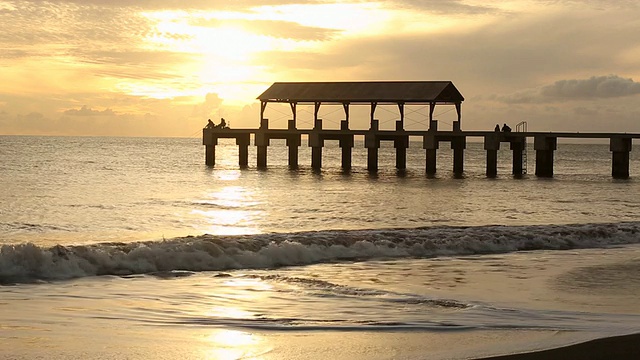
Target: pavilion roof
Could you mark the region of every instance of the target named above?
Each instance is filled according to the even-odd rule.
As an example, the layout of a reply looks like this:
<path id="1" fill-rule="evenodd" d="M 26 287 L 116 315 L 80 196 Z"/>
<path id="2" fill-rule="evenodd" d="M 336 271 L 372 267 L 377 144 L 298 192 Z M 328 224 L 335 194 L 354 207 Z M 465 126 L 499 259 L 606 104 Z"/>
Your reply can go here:
<path id="1" fill-rule="evenodd" d="M 277 82 L 273 84 L 257 98 L 261 101 L 266 102 L 297 103 L 374 103 L 405 103 L 426 104 L 430 103 L 443 104 L 453 104 L 463 102 L 464 98 L 451 81 L 375 81 L 371 82 Z"/>

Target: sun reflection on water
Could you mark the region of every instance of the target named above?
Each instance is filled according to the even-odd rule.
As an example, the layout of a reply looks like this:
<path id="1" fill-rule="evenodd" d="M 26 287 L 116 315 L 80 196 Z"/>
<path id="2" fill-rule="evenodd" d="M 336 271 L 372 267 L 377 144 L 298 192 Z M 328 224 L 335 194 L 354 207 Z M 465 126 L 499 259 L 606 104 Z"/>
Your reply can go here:
<path id="1" fill-rule="evenodd" d="M 253 334 L 237 330 L 220 329 L 215 331 L 206 339 L 212 348 L 207 351 L 207 359 L 226 360 L 248 358 L 259 359 L 261 355 L 269 351 L 268 349 L 262 349 L 260 345 L 263 341 L 260 336 Z"/>
<path id="2" fill-rule="evenodd" d="M 260 203 L 252 199 L 252 193 L 242 186 L 226 186 L 214 192 L 206 194 L 206 199 L 201 201 L 197 202 L 199 208 L 192 209 L 192 213 L 203 220 L 204 225 L 201 230 L 207 233 L 219 235 L 233 235 L 256 234 L 261 232 L 254 226 L 256 225 L 255 218 L 261 215 L 261 210 L 252 210 Z M 230 172 L 226 172 L 219 175 L 220 180 L 232 180 L 237 178 L 237 174 Z"/>
<path id="3" fill-rule="evenodd" d="M 273 350 L 265 337 L 249 332 L 231 329 L 215 329 L 206 339 L 206 359 L 240 359 L 247 358 L 258 359 Z M 268 290 L 272 290 L 272 286 L 262 279 L 229 279 L 225 281 L 223 288 L 228 290 L 224 296 L 236 299 L 238 305 L 244 303 L 248 305 L 264 300 Z M 243 322 L 258 315 L 250 310 L 252 309 L 239 306 L 212 305 L 205 313 L 207 317 L 237 321 Z"/>
<path id="4" fill-rule="evenodd" d="M 214 177 L 218 180 L 225 181 L 232 181 L 236 180 L 240 177 L 241 173 L 241 171 L 237 170 L 220 170 L 213 173 Z"/>

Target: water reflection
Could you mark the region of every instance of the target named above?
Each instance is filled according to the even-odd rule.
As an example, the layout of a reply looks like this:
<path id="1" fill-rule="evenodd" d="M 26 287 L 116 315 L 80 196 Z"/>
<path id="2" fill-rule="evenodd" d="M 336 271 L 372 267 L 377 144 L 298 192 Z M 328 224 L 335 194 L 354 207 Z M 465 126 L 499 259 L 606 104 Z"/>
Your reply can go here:
<path id="1" fill-rule="evenodd" d="M 216 180 L 227 181 L 232 181 L 237 180 L 240 176 L 242 171 L 238 170 L 217 170 L 214 172 L 212 172 L 212 176 L 216 178 Z"/>
<path id="2" fill-rule="evenodd" d="M 200 208 L 193 209 L 191 213 L 201 218 L 204 224 L 201 230 L 207 233 L 221 235 L 231 235 L 254 234 L 261 232 L 256 227 L 256 219 L 262 212 L 258 210 L 248 210 L 260 204 L 252 199 L 252 193 L 241 186 L 226 186 L 206 195 L 207 199 L 199 202 Z M 237 172 L 225 171 L 218 177 L 233 180 Z"/>
<path id="3" fill-rule="evenodd" d="M 207 359 L 242 359 L 247 358 L 260 359 L 262 355 L 269 353 L 272 349 L 264 337 L 244 331 L 229 329 L 215 329 L 207 339 Z M 251 304 L 263 301 L 272 289 L 272 285 L 260 279 L 242 278 L 234 278 L 224 281 L 224 288 L 230 290 L 224 295 L 235 300 L 238 306 L 213 306 L 205 313 L 209 317 L 220 319 L 235 319 L 234 321 L 244 322 L 243 320 L 254 318 L 258 314 L 243 308 L 242 303 Z M 216 288 L 216 296 L 220 296 L 220 288 Z"/>
<path id="4" fill-rule="evenodd" d="M 232 330 L 220 329 L 214 331 L 207 339 L 211 348 L 207 353 L 207 359 L 226 360 L 247 358 L 260 359 L 260 356 L 270 351 L 261 344 L 265 341 L 260 337 L 254 334 L 237 330 Z"/>
<path id="5" fill-rule="evenodd" d="M 236 307 L 222 306 L 214 306 L 205 314 L 210 317 L 222 318 L 243 319 L 251 318 L 255 315 L 251 312 Z"/>

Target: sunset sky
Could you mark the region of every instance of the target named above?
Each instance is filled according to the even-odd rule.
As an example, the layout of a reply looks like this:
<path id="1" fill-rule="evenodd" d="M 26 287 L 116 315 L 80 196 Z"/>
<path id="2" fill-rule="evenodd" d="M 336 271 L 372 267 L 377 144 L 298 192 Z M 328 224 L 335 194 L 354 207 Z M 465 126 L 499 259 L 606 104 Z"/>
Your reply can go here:
<path id="1" fill-rule="evenodd" d="M 496 123 L 527 121 L 531 131 L 601 131 L 640 132 L 640 2 L 633 0 L 544 1 L 540 0 L 484 1 L 428 0 L 367 1 L 207 0 L 102 0 L 0 1 L 0 134 L 66 135 L 198 136 L 207 119 L 227 118 L 232 127 L 258 127 L 260 103 L 255 98 L 275 81 L 296 81 L 451 80 L 465 97 L 462 107 L 462 127 L 466 130 L 492 129 Z M 407 128 L 418 128 L 429 110 L 419 107 L 407 110 Z M 266 111 L 274 126 L 284 126 L 291 113 L 277 107 Z M 320 115 L 329 126 L 343 117 L 341 108 L 321 107 Z M 449 129 L 456 112 L 444 107 L 435 111 L 443 129 Z M 300 106 L 300 126 L 309 126 L 313 111 Z M 382 121 L 397 117 L 397 110 L 392 107 L 376 111 Z M 352 119 L 352 128 L 366 128 L 369 118 Z"/>

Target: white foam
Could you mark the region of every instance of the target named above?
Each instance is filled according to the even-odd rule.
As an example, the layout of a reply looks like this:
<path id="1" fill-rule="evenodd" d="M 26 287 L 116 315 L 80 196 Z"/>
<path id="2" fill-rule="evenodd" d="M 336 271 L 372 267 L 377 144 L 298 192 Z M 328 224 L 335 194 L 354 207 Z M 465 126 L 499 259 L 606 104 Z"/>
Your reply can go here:
<path id="1" fill-rule="evenodd" d="M 246 268 L 268 268 L 353 259 L 363 260 L 376 258 L 431 257 L 446 255 L 490 254 L 526 250 L 555 250 L 596 247 L 640 243 L 640 222 L 562 225 L 526 226 L 432 227 L 424 228 L 281 233 L 235 236 L 220 236 L 206 235 L 151 242 L 121 243 L 109 243 L 81 246 L 56 246 L 49 248 L 42 248 L 30 243 L 14 245 L 5 245 L 0 248 L 0 284 L 46 280 L 61 280 L 86 276 L 105 275 L 126 275 L 178 270 L 189 271 L 210 271 Z"/>

